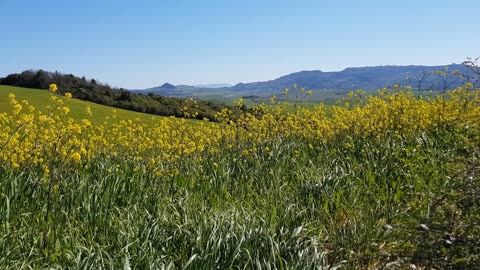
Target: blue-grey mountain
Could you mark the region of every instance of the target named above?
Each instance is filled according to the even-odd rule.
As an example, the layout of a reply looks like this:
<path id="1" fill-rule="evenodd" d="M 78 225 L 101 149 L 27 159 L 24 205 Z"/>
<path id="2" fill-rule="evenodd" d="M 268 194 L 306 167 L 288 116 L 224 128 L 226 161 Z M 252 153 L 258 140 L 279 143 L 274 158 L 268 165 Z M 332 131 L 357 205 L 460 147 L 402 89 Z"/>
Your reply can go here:
<path id="1" fill-rule="evenodd" d="M 261 94 L 262 93 L 274 93 L 296 84 L 301 87 L 313 90 L 329 89 L 346 90 L 363 89 L 367 90 L 378 89 L 385 87 L 389 87 L 395 84 L 417 86 L 418 78 L 424 74 L 435 73 L 430 75 L 423 81 L 422 86 L 423 89 L 439 90 L 443 89 L 443 82 L 439 75 L 434 72 L 439 71 L 443 71 L 448 68 L 449 77 L 447 82 L 448 88 L 454 88 L 463 82 L 456 76 L 450 73 L 457 69 L 460 74 L 468 73 L 468 69 L 462 65 L 454 64 L 446 66 L 380 66 L 370 67 L 348 68 L 338 72 L 323 72 L 318 70 L 312 71 L 302 71 L 294 73 L 272 80 L 264 82 L 244 83 L 237 84 L 232 88 L 236 91 Z"/>
<path id="2" fill-rule="evenodd" d="M 153 93 L 167 96 L 186 97 L 200 97 L 214 95 L 228 97 L 235 97 L 252 95 L 257 96 L 267 96 L 280 93 L 286 88 L 296 84 L 309 90 L 333 90 L 344 91 L 360 89 L 369 90 L 376 90 L 385 87 L 390 87 L 395 84 L 404 85 L 410 85 L 413 89 L 418 88 L 421 77 L 425 77 L 421 82 L 421 88 L 424 90 L 441 90 L 445 87 L 452 89 L 465 82 L 465 79 L 459 79 L 458 75 L 468 75 L 472 72 L 462 64 L 450 64 L 452 65 L 434 66 L 417 66 L 413 65 L 405 66 L 397 66 L 393 65 L 387 66 L 359 67 L 347 68 L 341 71 L 325 72 L 319 70 L 307 71 L 300 71 L 271 80 L 262 82 L 240 83 L 231 87 L 223 87 L 219 88 L 206 85 L 200 86 L 177 85 L 173 88 L 164 85 L 138 91 L 145 93 Z M 447 77 L 443 77 L 435 72 L 440 71 L 448 73 Z M 453 71 L 458 71 L 457 75 L 452 74 Z"/>

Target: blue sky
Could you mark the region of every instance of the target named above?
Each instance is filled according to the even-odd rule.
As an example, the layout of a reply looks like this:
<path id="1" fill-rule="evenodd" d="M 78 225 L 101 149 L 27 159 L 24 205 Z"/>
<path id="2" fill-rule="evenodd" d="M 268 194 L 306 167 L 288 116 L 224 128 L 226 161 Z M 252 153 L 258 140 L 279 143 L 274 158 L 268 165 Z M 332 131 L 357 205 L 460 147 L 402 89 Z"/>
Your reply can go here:
<path id="1" fill-rule="evenodd" d="M 114 86 L 129 88 L 147 88 L 169 82 L 174 84 L 235 83 L 267 80 L 301 70 L 337 71 L 352 66 L 395 65 L 419 64 L 430 65 L 447 64 L 464 61 L 466 57 L 480 57 L 480 37 L 476 24 L 480 1 L 474 0 L 401 0 L 338 0 L 334 1 L 312 0 L 159 0 L 155 1 L 111 0 L 45 0 L 41 1 L 21 0 L 0 0 L 0 77 L 27 69 L 40 69 L 63 72 L 96 79 Z"/>

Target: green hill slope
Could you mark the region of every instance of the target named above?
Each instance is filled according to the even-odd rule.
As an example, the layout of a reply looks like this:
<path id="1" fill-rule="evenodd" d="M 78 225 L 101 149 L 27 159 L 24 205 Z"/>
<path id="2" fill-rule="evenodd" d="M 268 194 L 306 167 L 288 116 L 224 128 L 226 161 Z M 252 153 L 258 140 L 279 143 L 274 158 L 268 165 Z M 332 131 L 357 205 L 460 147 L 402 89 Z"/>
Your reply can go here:
<path id="1" fill-rule="evenodd" d="M 186 117 L 182 109 L 191 101 L 181 98 L 166 97 L 162 95 L 156 95 L 152 93 L 146 93 L 144 94 L 131 92 L 126 89 L 112 87 L 107 84 L 101 83 L 94 80 L 86 80 L 85 77 L 77 77 L 71 74 L 65 74 L 40 70 L 27 70 L 20 73 L 16 73 L 10 74 L 4 78 L 0 78 L 0 85 L 5 85 L 30 88 L 35 89 L 48 89 L 50 84 L 55 84 L 59 87 L 57 93 L 62 94 L 70 92 L 74 98 L 81 100 L 95 102 L 95 103 L 117 108 L 160 116 L 167 116 Z M 196 110 L 195 118 L 201 120 L 206 118 L 215 122 L 215 115 L 223 109 L 232 107 L 222 104 L 218 104 L 211 102 L 199 100 L 195 105 Z M 176 87 L 172 85 L 166 87 Z"/>
<path id="2" fill-rule="evenodd" d="M 129 119 L 133 120 L 138 119 L 142 121 L 150 122 L 161 117 L 152 115 L 120 109 L 71 98 L 66 104 L 70 109 L 69 116 L 75 119 L 89 118 L 94 123 L 102 123 L 112 116 L 112 110 L 117 110 L 116 114 L 118 119 L 128 120 Z M 46 107 L 49 104 L 50 92 L 46 90 L 31 89 L 27 88 L 0 85 L 0 113 L 12 111 L 8 96 L 11 93 L 15 95 L 17 100 L 26 100 L 35 107 L 38 111 L 46 111 Z M 91 108 L 92 116 L 89 117 L 86 110 L 87 106 Z"/>

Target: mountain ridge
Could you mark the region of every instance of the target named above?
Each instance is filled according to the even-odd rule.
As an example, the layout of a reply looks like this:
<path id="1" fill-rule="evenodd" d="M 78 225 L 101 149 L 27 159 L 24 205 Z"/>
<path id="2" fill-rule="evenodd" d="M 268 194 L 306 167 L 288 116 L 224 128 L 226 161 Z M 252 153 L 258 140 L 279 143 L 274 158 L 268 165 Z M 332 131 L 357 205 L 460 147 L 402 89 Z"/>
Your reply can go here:
<path id="1" fill-rule="evenodd" d="M 174 96 L 195 96 L 196 93 L 207 93 L 210 91 L 217 94 L 223 91 L 229 95 L 234 95 L 238 96 L 247 95 L 253 95 L 266 96 L 282 92 L 285 88 L 290 87 L 294 84 L 310 90 L 352 90 L 356 89 L 375 90 L 385 87 L 390 87 L 395 84 L 406 85 L 410 85 L 414 88 L 418 88 L 418 77 L 429 74 L 422 82 L 421 89 L 428 90 L 442 90 L 444 85 L 440 77 L 435 71 L 444 71 L 448 68 L 448 89 L 454 88 L 464 82 L 450 73 L 457 69 L 461 75 L 469 72 L 468 68 L 461 64 L 451 64 L 449 65 L 406 65 L 402 66 L 396 65 L 367 66 L 361 67 L 348 67 L 340 71 L 303 70 L 284 75 L 271 80 L 246 83 L 242 82 L 230 87 L 225 87 L 215 88 L 181 85 L 175 87 L 177 89 L 168 89 L 164 87 L 155 87 L 144 89 L 139 91 L 145 93 L 150 92 Z"/>
<path id="2" fill-rule="evenodd" d="M 247 91 L 259 93 L 263 92 L 282 91 L 285 87 L 290 87 L 294 84 L 313 90 L 330 89 L 344 90 L 361 88 L 366 90 L 371 89 L 379 89 L 385 87 L 389 87 L 395 84 L 415 84 L 416 82 L 412 77 L 431 72 L 444 71 L 446 67 L 451 72 L 458 69 L 461 74 L 469 71 L 464 65 L 458 64 L 450 64 L 452 65 L 430 66 L 414 65 L 402 66 L 390 65 L 382 66 L 352 67 L 346 68 L 341 71 L 332 71 L 326 72 L 319 70 L 304 70 L 285 75 L 269 81 L 246 83 L 240 83 L 232 87 L 236 91 Z M 442 86 L 440 78 L 436 74 L 432 74 L 423 82 L 425 87 L 434 90 L 439 90 Z M 458 82 L 453 84 L 448 88 L 454 88 L 460 83 L 460 79 Z M 406 79 L 410 76 L 410 81 Z M 454 80 L 451 75 L 450 79 Z"/>

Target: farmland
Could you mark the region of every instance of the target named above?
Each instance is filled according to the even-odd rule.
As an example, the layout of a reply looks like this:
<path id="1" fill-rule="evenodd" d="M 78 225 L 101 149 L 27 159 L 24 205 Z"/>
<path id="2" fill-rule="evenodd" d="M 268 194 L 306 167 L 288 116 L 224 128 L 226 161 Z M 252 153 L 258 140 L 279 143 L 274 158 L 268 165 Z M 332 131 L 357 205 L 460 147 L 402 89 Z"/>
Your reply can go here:
<path id="1" fill-rule="evenodd" d="M 216 114 L 216 122 L 166 117 L 155 117 L 103 107 L 71 99 L 68 94 L 58 96 L 54 85 L 47 91 L 0 87 L 1 100 L 0 131 L 0 268 L 103 268 L 120 269 L 308 269 L 357 268 L 374 269 L 394 264 L 400 267 L 474 268 L 479 266 L 480 126 L 480 90 L 467 83 L 443 96 L 419 97 L 398 86 L 381 90 L 373 97 L 353 92 L 339 104 L 309 108 L 288 105 L 274 99 L 236 117 L 227 108 Z M 185 115 L 195 116 L 195 106 L 184 108 Z"/>

